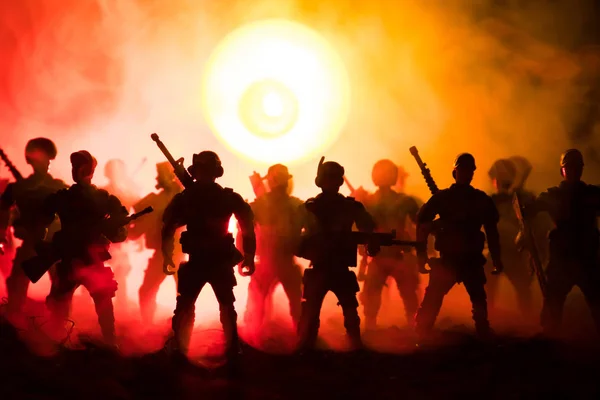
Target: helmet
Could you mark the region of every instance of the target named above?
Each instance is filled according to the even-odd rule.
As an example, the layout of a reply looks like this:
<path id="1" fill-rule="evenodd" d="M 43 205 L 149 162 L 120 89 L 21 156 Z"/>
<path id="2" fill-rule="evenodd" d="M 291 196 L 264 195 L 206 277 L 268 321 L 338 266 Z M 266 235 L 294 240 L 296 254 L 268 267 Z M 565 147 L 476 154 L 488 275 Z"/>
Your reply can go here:
<path id="1" fill-rule="evenodd" d="M 474 156 L 469 153 L 463 153 L 459 155 L 458 155 L 454 163 L 454 168 L 463 167 L 469 168 L 473 170 L 473 171 L 476 170 L 476 166 Z"/>
<path id="2" fill-rule="evenodd" d="M 324 184 L 327 180 L 334 182 L 338 186 L 342 186 L 344 182 L 344 178 L 345 172 L 344 168 L 338 163 L 329 161 L 323 163 L 323 159 L 321 159 L 315 181 L 316 186 L 322 188 Z"/>
<path id="3" fill-rule="evenodd" d="M 505 186 L 511 186 L 516 178 L 517 176 L 517 169 L 514 163 L 509 159 L 502 159 L 495 161 L 488 173 L 490 179 L 495 179 L 500 185 Z"/>
<path id="4" fill-rule="evenodd" d="M 50 160 L 54 160 L 57 155 L 57 149 L 54 143 L 49 139 L 40 137 L 29 140 L 26 146 L 25 151 L 26 154 L 36 151 L 40 151 L 46 154 Z"/>
<path id="5" fill-rule="evenodd" d="M 375 185 L 379 187 L 384 186 L 392 186 L 396 184 L 398 180 L 399 169 L 392 161 L 387 159 L 383 159 L 376 162 L 372 170 L 372 180 Z"/>
<path id="6" fill-rule="evenodd" d="M 569 165 L 583 167 L 584 165 L 583 155 L 579 150 L 575 149 L 570 149 L 563 153 L 560 160 L 560 164 L 561 168 L 565 167 Z"/>
<path id="7" fill-rule="evenodd" d="M 188 168 L 188 172 L 193 175 L 194 171 L 198 170 L 202 170 L 212 174 L 213 177 L 218 178 L 224 175 L 224 171 L 219 156 L 215 152 L 209 151 L 205 151 L 193 155 L 192 165 Z"/>
<path id="8" fill-rule="evenodd" d="M 71 154 L 70 159 L 72 166 L 73 170 L 78 170 L 81 168 L 85 168 L 86 170 L 85 176 L 93 175 L 94 172 L 97 165 L 97 161 L 89 152 L 84 150 L 80 150 Z"/>
<path id="9" fill-rule="evenodd" d="M 286 184 L 287 184 L 292 177 L 289 173 L 288 168 L 284 165 L 280 164 L 276 164 L 269 167 L 266 177 L 270 188 L 272 188 Z"/>

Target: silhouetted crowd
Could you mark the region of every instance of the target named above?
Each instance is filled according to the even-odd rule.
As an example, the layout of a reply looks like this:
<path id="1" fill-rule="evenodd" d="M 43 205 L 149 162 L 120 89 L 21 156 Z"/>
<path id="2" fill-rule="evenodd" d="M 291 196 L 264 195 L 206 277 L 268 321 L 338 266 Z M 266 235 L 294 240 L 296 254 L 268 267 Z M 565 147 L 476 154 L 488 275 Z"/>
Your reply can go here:
<path id="1" fill-rule="evenodd" d="M 264 178 L 257 173 L 250 177 L 257 198 L 249 204 L 234 189 L 221 187 L 216 181 L 225 171 L 217 154 L 207 150 L 193 156 L 191 167 L 175 160 L 156 134 L 152 137 L 169 161 L 157 164 L 156 193 L 138 197 L 120 159 L 108 162 L 105 172 L 110 184 L 101 189 L 92 184 L 98 161 L 85 149 L 71 154 L 72 186 L 51 176 L 48 169 L 58 150 L 52 141 L 43 137 L 29 140 L 24 154 L 34 173 L 24 178 L 0 151 L 16 181 L 3 183 L 0 204 L 0 258 L 6 278 L 8 318 L 18 318 L 26 301 L 29 282 L 36 282 L 48 272 L 52 286 L 45 302 L 51 316 L 51 329 L 64 329 L 75 290 L 83 285 L 92 297 L 106 345 L 118 350 L 113 301 L 120 307 L 126 307 L 125 279 L 130 271 L 126 243 L 145 237 L 145 246 L 155 252 L 148 262 L 139 292 L 139 304 L 143 323 L 152 324 L 155 314 L 158 289 L 168 275 L 176 277 L 177 299 L 172 321 L 172 337 L 165 345 L 173 356 L 186 357 L 195 320 L 195 303 L 202 289 L 209 283 L 216 296 L 226 340 L 226 359 L 234 362 L 240 353 L 234 290 L 237 283 L 234 268 L 250 279 L 245 324 L 258 332 L 264 327 L 274 289 L 280 283 L 288 297 L 291 317 L 298 335 L 298 350 L 301 354 L 316 348 L 322 303 L 328 292 L 334 292 L 342 311 L 348 340 L 355 351 L 362 348 L 359 302 L 364 306 L 364 329 L 375 330 L 382 301 L 382 292 L 389 277 L 394 279 L 402 299 L 407 323 L 415 330 L 419 345 L 428 344 L 445 296 L 457 284 L 463 284 L 471 300 L 476 335 L 484 341 L 494 339 L 488 316 L 488 302 L 497 299 L 497 280 L 486 285 L 486 265 L 492 266 L 492 274 L 504 273 L 516 291 L 520 311 L 529 319 L 536 318 L 532 300 L 532 285 L 535 278 L 544 298 L 540 321 L 545 335 L 552 339 L 560 335 L 563 310 L 567 296 L 575 284 L 581 289 L 600 334 L 600 280 L 598 215 L 600 211 L 600 188 L 581 181 L 585 161 L 578 149 L 567 150 L 560 158 L 561 183 L 536 196 L 524 188 L 532 166 L 523 156 L 497 160 L 488 172 L 496 192 L 490 195 L 471 186 L 477 163 L 472 154 L 459 154 L 453 166 L 454 185 L 440 190 L 415 148 L 411 149 L 432 194 L 426 203 L 403 192 L 407 174 L 391 160 L 381 160 L 374 164 L 371 177 L 377 189 L 374 193 L 352 188 L 352 198 L 338 193 L 346 181 L 344 168 L 337 162 L 320 160 L 314 184 L 322 191 L 305 202 L 291 195 L 293 178 L 284 164 L 272 165 Z M 420 274 L 429 274 L 429 282 L 423 296 L 419 293 Z M 238 237 L 234 237 L 228 226 L 233 215 L 238 223 Z M 310 260 L 310 266 L 303 271 L 295 258 Z M 23 241 L 15 250 L 14 237 Z"/>

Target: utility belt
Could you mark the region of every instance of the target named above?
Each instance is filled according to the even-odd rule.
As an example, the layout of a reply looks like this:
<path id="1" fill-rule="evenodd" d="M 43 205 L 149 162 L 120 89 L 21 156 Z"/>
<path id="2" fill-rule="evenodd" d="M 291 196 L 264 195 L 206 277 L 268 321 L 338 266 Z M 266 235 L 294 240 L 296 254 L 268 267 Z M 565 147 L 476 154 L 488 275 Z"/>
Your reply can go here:
<path id="1" fill-rule="evenodd" d="M 219 253 L 225 251 L 229 251 L 235 242 L 233 235 L 230 233 L 224 236 L 219 237 L 195 234 L 188 231 L 186 231 L 181 234 L 180 243 L 182 247 L 182 251 L 187 254 L 198 252 L 212 252 Z"/>
<path id="2" fill-rule="evenodd" d="M 449 255 L 453 255 L 482 253 L 485 247 L 485 235 L 483 232 L 479 231 L 475 233 L 466 233 L 458 231 L 440 230 L 436 235 L 435 248 L 438 252 Z"/>
<path id="3" fill-rule="evenodd" d="M 81 260 L 84 264 L 89 265 L 107 261 L 112 258 L 109 251 L 110 245 L 110 241 L 102 236 L 93 241 L 88 238 L 74 237 L 65 233 L 64 231 L 59 231 L 53 236 L 52 245 L 63 261 L 76 259 Z"/>

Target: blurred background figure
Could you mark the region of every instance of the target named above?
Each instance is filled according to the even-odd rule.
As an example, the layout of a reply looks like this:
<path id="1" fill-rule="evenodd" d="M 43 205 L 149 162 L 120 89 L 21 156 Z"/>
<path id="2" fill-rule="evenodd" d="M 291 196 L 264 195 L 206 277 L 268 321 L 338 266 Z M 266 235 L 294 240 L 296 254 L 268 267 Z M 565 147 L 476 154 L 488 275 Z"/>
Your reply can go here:
<path id="1" fill-rule="evenodd" d="M 273 292 L 280 283 L 288 298 L 291 318 L 296 329 L 298 324 L 301 310 L 302 284 L 302 274 L 301 267 L 296 263 L 294 254 L 299 243 L 302 227 L 302 201 L 291 195 L 292 179 L 287 167 L 281 164 L 276 164 L 269 167 L 266 177 L 268 188 L 261 188 L 255 178 L 253 186 L 257 195 L 256 200 L 250 204 L 255 217 L 255 229 L 257 237 L 257 255 L 259 261 L 256 266 L 256 272 L 252 275 L 249 287 L 247 309 L 245 315 L 245 324 L 254 333 L 260 333 L 267 316 L 266 311 L 272 299 Z"/>
<path id="2" fill-rule="evenodd" d="M 152 214 L 136 221 L 130 226 L 129 239 L 136 240 L 143 236 L 145 240 L 145 247 L 154 251 L 153 255 L 148 261 L 142 284 L 139 290 L 139 303 L 142 320 L 144 324 L 153 324 L 157 306 L 157 296 L 160 286 L 167 276 L 163 271 L 163 258 L 161 250 L 162 241 L 161 236 L 162 222 L 164 211 L 175 195 L 183 190 L 176 178 L 172 167 L 169 162 L 156 163 L 156 188 L 159 192 L 149 194 L 132 206 L 136 213 L 150 206 L 154 209 Z M 183 254 L 178 240 L 177 239 L 174 254 L 174 258 L 178 266 L 183 260 Z"/>
<path id="3" fill-rule="evenodd" d="M 120 159 L 110 159 L 105 165 L 104 174 L 109 183 L 103 189 L 117 197 L 128 211 L 131 211 L 134 204 L 138 202 L 141 196 L 139 186 L 134 182 L 133 178 L 128 172 L 125 162 Z M 122 312 L 126 311 L 128 307 L 127 282 L 127 278 L 131 270 L 131 264 L 128 253 L 134 249 L 130 240 L 120 243 L 114 243 L 111 247 L 111 254 L 112 258 L 109 262 L 113 270 L 116 279 L 119 284 L 119 291 L 117 291 L 115 302 L 116 309 Z"/>
<path id="4" fill-rule="evenodd" d="M 394 279 L 404 304 L 406 320 L 409 325 L 413 324 L 419 301 L 418 297 L 419 277 L 416 260 L 416 256 L 413 251 L 394 246 L 382 248 L 378 255 L 367 262 L 367 257 L 363 253 L 359 268 L 358 279 L 365 282 L 360 298 L 364 306 L 365 326 L 368 331 L 376 328 L 377 316 L 381 306 L 383 289 L 389 277 Z M 378 189 L 375 193 L 364 196 L 362 201 L 368 211 L 374 219 L 379 232 L 389 232 L 396 229 L 396 238 L 402 240 L 412 240 L 408 226 L 416 224 L 416 217 L 420 207 L 416 199 L 403 193 L 406 178 L 407 174 L 403 168 L 396 165 L 390 160 L 385 159 L 377 161 L 372 170 L 372 181 Z M 392 188 L 396 184 L 396 191 Z"/>

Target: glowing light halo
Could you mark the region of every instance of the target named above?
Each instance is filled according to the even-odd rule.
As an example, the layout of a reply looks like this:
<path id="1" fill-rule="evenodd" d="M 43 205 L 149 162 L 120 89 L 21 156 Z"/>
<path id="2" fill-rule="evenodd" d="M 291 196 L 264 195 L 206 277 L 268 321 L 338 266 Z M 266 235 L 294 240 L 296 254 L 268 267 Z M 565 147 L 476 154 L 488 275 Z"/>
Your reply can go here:
<path id="1" fill-rule="evenodd" d="M 337 139 L 348 117 L 350 101 L 350 88 L 348 74 L 341 60 L 332 47 L 317 33 L 301 24 L 285 20 L 265 20 L 245 25 L 228 35 L 219 45 L 209 59 L 203 81 L 203 110 L 208 124 L 218 137 L 233 151 L 242 157 L 265 163 L 299 161 L 321 153 Z M 298 105 L 296 121 L 285 133 L 267 136 L 251 130 L 239 116 L 239 102 L 251 85 L 264 80 L 280 82 L 293 93 Z M 258 106 L 266 115 L 266 110 L 262 102 Z"/>

